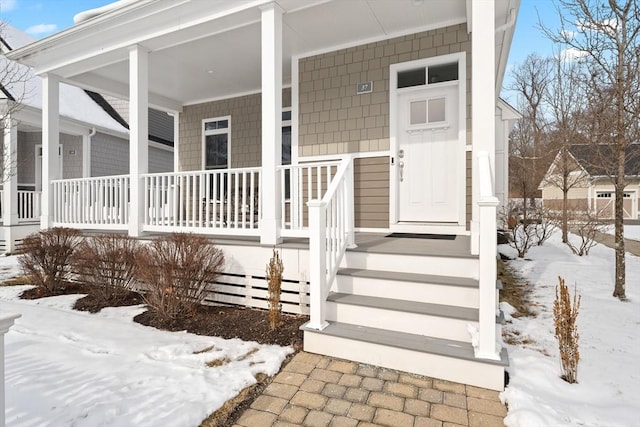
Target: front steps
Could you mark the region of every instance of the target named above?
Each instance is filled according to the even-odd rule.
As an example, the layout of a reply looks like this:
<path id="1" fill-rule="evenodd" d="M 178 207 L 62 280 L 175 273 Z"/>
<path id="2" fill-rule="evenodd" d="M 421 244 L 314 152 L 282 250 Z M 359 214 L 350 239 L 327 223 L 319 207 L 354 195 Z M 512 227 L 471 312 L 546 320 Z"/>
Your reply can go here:
<path id="1" fill-rule="evenodd" d="M 453 243 L 440 241 L 422 242 L 417 239 L 397 239 L 391 244 L 384 240 L 380 246 L 371 244 L 348 251 L 327 299 L 325 316 L 330 325 L 320 332 L 304 327 L 304 350 L 308 351 L 491 389 L 502 390 L 504 386 L 504 367 L 508 365 L 508 356 L 503 348 L 498 361 L 475 359 L 468 326 L 477 328 L 479 291 L 477 278 L 478 259 L 468 253 L 468 238 L 456 237 L 467 241 Z M 500 336 L 503 317 L 496 317 L 496 333 Z"/>

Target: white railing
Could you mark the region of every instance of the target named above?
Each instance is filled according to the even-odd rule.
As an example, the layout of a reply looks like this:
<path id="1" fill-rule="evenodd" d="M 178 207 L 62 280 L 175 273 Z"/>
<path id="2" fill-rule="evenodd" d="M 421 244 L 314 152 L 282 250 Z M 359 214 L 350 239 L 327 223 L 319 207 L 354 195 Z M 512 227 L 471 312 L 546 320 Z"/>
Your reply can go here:
<path id="1" fill-rule="evenodd" d="M 246 168 L 172 173 L 146 174 L 142 176 L 144 184 L 144 214 L 143 229 L 149 231 L 191 231 L 216 234 L 259 235 L 260 205 L 260 168 Z"/>
<path id="2" fill-rule="evenodd" d="M 476 350 L 476 357 L 481 358 L 499 360 L 499 351 L 496 345 L 496 325 L 497 303 L 496 290 L 497 270 L 496 266 L 497 246 L 497 208 L 499 201 L 494 194 L 494 181 L 491 166 L 491 160 L 489 155 L 485 150 L 477 153 L 478 159 L 479 196 L 477 204 L 479 211 L 479 341 Z"/>
<path id="3" fill-rule="evenodd" d="M 308 237 L 309 214 L 308 203 L 312 200 L 321 200 L 329 187 L 338 170 L 341 161 L 330 161 L 332 162 L 313 163 L 293 165 L 279 166 L 280 180 L 282 198 L 281 203 L 282 214 L 281 229 L 281 235 L 285 237 Z"/>
<path id="4" fill-rule="evenodd" d="M 35 221 L 39 220 L 41 212 L 41 192 L 35 191 L 18 190 L 17 194 L 18 210 L 18 221 L 21 222 Z"/>
<path id="5" fill-rule="evenodd" d="M 126 229 L 129 221 L 129 188 L 130 180 L 129 175 L 120 175 L 92 178 L 70 179 L 52 181 L 53 215 L 53 221 L 56 226 L 63 226 L 83 228 L 91 227 L 98 229 Z"/>
<path id="6" fill-rule="evenodd" d="M 40 211 L 41 192 L 37 191 L 19 190 L 17 192 L 17 206 L 18 222 L 24 222 L 37 221 L 40 219 L 41 209 Z M 0 221 L 4 219 L 4 189 L 0 189 Z"/>
<path id="7" fill-rule="evenodd" d="M 310 266 L 310 320 L 308 327 L 313 329 L 322 330 L 327 325 L 325 313 L 326 299 L 329 291 L 347 247 L 354 247 L 354 221 L 353 162 L 352 158 L 347 158 L 341 162 L 339 167 L 326 192 L 321 200 L 315 199 L 308 202 L 309 212 L 309 220 L 310 248 L 309 252 Z"/>

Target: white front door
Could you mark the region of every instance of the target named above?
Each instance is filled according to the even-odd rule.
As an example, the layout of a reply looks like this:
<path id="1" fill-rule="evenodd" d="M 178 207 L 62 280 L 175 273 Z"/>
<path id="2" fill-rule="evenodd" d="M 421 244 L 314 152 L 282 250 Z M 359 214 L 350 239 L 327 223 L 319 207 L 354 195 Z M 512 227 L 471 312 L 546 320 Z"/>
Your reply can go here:
<path id="1" fill-rule="evenodd" d="M 396 182 L 398 198 L 398 221 L 408 223 L 431 223 L 436 222 L 457 223 L 459 219 L 459 191 L 460 185 L 459 164 L 462 160 L 460 152 L 458 114 L 458 84 L 449 84 L 441 87 L 409 89 L 398 93 L 397 114 L 398 150 Z"/>

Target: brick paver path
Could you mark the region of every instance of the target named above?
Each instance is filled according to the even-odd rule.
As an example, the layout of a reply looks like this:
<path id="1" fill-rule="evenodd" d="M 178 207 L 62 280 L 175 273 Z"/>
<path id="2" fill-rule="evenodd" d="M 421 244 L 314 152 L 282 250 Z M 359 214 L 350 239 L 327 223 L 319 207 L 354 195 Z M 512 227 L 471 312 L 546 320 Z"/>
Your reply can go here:
<path id="1" fill-rule="evenodd" d="M 412 427 L 458 426 L 485 427 L 503 426 L 506 409 L 499 400 L 498 392 L 451 382 L 419 376 L 358 363 L 301 352 L 292 359 L 265 390 L 239 418 L 235 427 L 308 426 L 362 427 L 367 426 Z"/>

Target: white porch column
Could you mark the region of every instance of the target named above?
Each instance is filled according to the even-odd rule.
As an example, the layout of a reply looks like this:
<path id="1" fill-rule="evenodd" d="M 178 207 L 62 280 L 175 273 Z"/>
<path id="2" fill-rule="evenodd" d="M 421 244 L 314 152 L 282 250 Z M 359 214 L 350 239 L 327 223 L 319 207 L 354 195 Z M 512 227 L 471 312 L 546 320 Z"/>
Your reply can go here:
<path id="1" fill-rule="evenodd" d="M 144 190 L 141 175 L 148 173 L 148 52 L 143 46 L 135 45 L 130 48 L 129 57 L 130 124 L 130 160 L 130 197 L 129 236 L 136 237 L 141 236 L 144 217 Z"/>
<path id="2" fill-rule="evenodd" d="M 60 169 L 59 152 L 60 148 L 59 139 L 59 77 L 51 74 L 44 74 L 42 79 L 42 174 L 41 217 L 41 229 L 47 229 L 53 226 L 54 214 L 54 203 L 51 185 L 51 181 L 60 179 Z"/>
<path id="3" fill-rule="evenodd" d="M 484 2 L 471 2 L 471 19 L 473 24 L 471 37 L 472 45 L 472 148 L 473 152 L 472 161 L 472 209 L 471 232 L 471 254 L 478 254 L 479 244 L 478 238 L 479 230 L 479 214 L 477 204 L 479 193 L 478 166 L 477 153 L 486 150 L 490 156 L 492 170 L 495 171 L 495 119 L 494 114 L 496 107 L 495 78 L 495 0 L 485 0 Z"/>
<path id="4" fill-rule="evenodd" d="M 275 2 L 262 7 L 261 43 L 262 61 L 262 178 L 261 188 L 262 194 L 261 244 L 274 245 L 281 241 L 280 230 L 281 214 L 281 191 L 277 166 L 281 165 L 282 127 L 282 20 L 283 11 Z"/>
<path id="5" fill-rule="evenodd" d="M 14 323 L 14 320 L 22 316 L 19 314 L 5 314 L 0 315 L 0 427 L 5 427 L 5 384 L 4 365 L 5 367 L 4 358 L 4 336 Z"/>
<path id="6" fill-rule="evenodd" d="M 496 230 L 496 207 L 498 202 L 495 196 L 495 181 L 492 176 L 495 171 L 495 111 L 496 107 L 495 40 L 495 0 L 486 0 L 482 2 L 472 2 L 472 101 L 473 189 L 472 240 L 471 249 L 473 254 L 479 254 L 479 341 L 475 357 L 491 359 L 499 359 L 496 343 L 496 259 L 497 253 Z M 481 183 L 487 188 L 481 198 L 480 189 Z M 481 168 L 479 159 L 480 155 L 484 156 Z M 484 172 L 481 181 L 479 172 Z"/>

